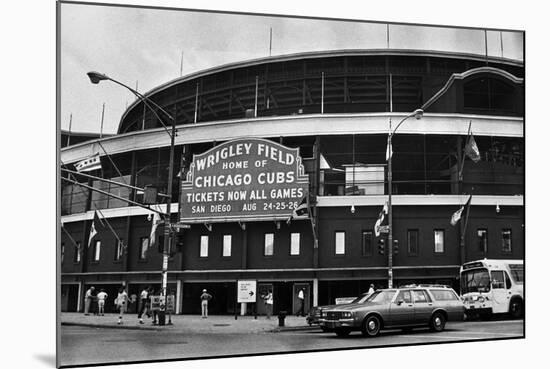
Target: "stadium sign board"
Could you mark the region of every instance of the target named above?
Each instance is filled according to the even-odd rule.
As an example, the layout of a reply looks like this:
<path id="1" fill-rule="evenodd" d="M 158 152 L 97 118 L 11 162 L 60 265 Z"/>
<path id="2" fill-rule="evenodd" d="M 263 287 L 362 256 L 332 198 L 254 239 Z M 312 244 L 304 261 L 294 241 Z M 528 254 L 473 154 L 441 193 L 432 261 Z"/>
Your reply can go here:
<path id="1" fill-rule="evenodd" d="M 180 200 L 179 207 L 180 223 L 206 223 L 240 221 L 275 220 L 287 219 L 308 193 L 309 182 L 302 163 L 298 148 L 289 148 L 269 140 L 254 138 L 242 138 L 223 143 L 203 153 L 194 156 L 185 180 L 181 182 Z"/>

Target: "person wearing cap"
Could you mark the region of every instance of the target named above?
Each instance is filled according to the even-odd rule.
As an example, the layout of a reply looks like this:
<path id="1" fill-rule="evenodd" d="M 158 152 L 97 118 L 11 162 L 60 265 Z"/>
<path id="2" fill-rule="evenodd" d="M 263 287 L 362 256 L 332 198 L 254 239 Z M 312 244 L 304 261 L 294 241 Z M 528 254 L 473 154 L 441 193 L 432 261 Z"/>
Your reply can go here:
<path id="1" fill-rule="evenodd" d="M 374 285 L 375 284 L 370 284 L 370 287 L 368 291 L 368 294 L 371 294 L 375 292 Z"/>
<path id="2" fill-rule="evenodd" d="M 201 301 L 201 306 L 202 318 L 207 318 L 208 316 L 208 301 L 212 299 L 212 295 L 209 294 L 206 289 L 203 289 L 202 293 L 200 297 Z"/>

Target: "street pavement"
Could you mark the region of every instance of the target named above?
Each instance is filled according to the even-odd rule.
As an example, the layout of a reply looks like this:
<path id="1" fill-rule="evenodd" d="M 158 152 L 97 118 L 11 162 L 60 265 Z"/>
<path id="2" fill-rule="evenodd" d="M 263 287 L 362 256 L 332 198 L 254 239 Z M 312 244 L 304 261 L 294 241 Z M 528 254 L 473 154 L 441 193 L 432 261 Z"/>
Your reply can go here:
<path id="1" fill-rule="evenodd" d="M 62 318 L 60 354 L 61 365 L 88 365 L 102 363 L 141 362 L 160 360 L 166 360 L 293 352 L 302 352 L 348 348 L 363 348 L 424 343 L 434 343 L 519 338 L 524 336 L 523 320 L 508 320 L 461 322 L 448 323 L 445 330 L 440 333 L 431 332 L 425 328 L 420 328 L 408 333 L 398 330 L 383 331 L 378 338 L 363 338 L 360 333 L 352 333 L 348 338 L 338 338 L 334 333 L 324 333 L 317 327 L 308 327 L 303 317 L 288 316 L 285 322 L 285 328 L 279 330 L 277 317 L 273 317 L 269 320 L 263 317 L 238 316 L 238 321 L 232 316 L 212 316 L 207 319 L 192 315 L 180 315 L 172 317 L 173 326 L 152 326 L 149 319 L 146 324 L 140 326 L 135 315 L 126 315 L 122 326 L 116 325 L 117 315 L 112 314 L 99 317 L 63 313 Z"/>

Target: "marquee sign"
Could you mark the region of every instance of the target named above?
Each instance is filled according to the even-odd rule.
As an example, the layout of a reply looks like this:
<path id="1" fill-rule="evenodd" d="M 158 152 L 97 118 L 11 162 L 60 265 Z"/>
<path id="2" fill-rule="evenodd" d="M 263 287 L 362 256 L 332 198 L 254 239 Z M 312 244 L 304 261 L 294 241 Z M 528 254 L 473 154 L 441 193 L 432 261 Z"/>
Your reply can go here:
<path id="1" fill-rule="evenodd" d="M 308 193 L 308 176 L 305 174 L 298 148 L 293 149 L 265 139 L 244 138 L 226 142 L 198 155 L 194 155 L 186 180 L 181 182 L 180 211 L 180 223 L 201 223 L 262 220 L 278 220 L 287 219 Z"/>

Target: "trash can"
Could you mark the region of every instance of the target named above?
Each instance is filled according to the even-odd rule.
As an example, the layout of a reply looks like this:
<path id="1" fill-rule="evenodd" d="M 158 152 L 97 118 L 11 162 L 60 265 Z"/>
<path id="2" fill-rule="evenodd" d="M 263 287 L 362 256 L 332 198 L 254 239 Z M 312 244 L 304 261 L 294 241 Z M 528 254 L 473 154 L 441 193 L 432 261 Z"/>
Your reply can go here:
<path id="1" fill-rule="evenodd" d="M 285 325 L 285 320 L 287 313 L 286 311 L 280 311 L 278 315 L 279 324 L 279 327 L 284 327 Z"/>
<path id="2" fill-rule="evenodd" d="M 164 326 L 166 322 L 166 312 L 164 311 L 158 311 L 158 325 L 160 326 Z"/>

